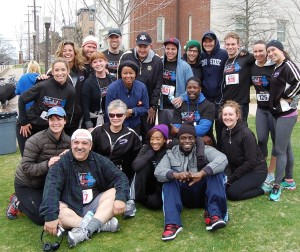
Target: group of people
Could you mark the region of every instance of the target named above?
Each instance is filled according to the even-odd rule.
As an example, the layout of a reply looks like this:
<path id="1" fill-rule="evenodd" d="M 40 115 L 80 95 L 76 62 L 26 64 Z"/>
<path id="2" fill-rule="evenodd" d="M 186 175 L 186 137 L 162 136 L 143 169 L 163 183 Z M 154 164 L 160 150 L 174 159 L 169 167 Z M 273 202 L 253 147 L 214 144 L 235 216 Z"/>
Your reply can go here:
<path id="1" fill-rule="evenodd" d="M 29 72 L 19 81 L 19 115 L 17 125 L 18 141 L 22 157 L 15 176 L 15 192 L 5 213 L 9 219 L 15 219 L 21 211 L 35 223 L 44 226 L 44 230 L 56 236 L 59 224 L 68 231 L 68 240 L 71 247 L 91 237 L 93 233 L 106 231 L 115 232 L 120 229 L 116 215 L 121 214 L 125 219 L 136 215 L 136 201 L 151 209 L 164 209 L 164 229 L 161 240 L 173 240 L 182 229 L 183 225 L 180 215 L 183 206 L 190 208 L 204 208 L 204 222 L 208 231 L 225 228 L 228 218 L 227 200 L 244 200 L 268 193 L 271 201 L 278 201 L 283 188 L 296 189 L 293 179 L 293 155 L 290 142 L 292 130 L 297 120 L 297 105 L 300 88 L 300 71 L 287 55 L 281 42 L 273 40 L 268 43 L 257 41 L 253 47 L 253 54 L 240 50 L 240 39 L 236 33 L 228 33 L 224 38 L 225 50 L 221 49 L 216 34 L 211 31 L 204 33 L 202 41 L 190 40 L 184 47 L 185 52 L 182 56 L 180 41 L 176 38 L 166 39 L 164 43 L 165 53 L 161 58 L 152 50 L 152 39 L 146 31 L 138 34 L 135 47 L 123 53 L 120 49 L 122 34 L 119 29 L 110 29 L 107 36 L 108 50 L 101 52 L 97 51 L 98 43 L 95 37 L 87 36 L 83 41 L 81 50 L 73 41 L 63 41 L 59 46 L 50 71 L 45 75 L 39 75 L 39 70 Z M 247 126 L 251 84 L 256 88 L 257 106 L 256 124 L 258 143 L 254 134 Z M 268 170 L 267 166 L 268 150 L 267 145 L 269 132 L 273 140 L 272 157 Z M 212 133 L 214 124 L 216 133 Z"/>

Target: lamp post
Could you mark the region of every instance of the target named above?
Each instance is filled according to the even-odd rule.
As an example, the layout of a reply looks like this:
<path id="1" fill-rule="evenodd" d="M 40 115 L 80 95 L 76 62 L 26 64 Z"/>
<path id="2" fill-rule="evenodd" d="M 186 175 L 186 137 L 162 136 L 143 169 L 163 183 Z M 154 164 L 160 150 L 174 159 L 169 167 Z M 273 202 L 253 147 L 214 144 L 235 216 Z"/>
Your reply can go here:
<path id="1" fill-rule="evenodd" d="M 44 23 L 46 31 L 45 44 L 45 74 L 48 70 L 48 60 L 49 56 L 48 58 L 49 52 L 49 31 L 51 23 L 51 17 L 44 17 Z"/>

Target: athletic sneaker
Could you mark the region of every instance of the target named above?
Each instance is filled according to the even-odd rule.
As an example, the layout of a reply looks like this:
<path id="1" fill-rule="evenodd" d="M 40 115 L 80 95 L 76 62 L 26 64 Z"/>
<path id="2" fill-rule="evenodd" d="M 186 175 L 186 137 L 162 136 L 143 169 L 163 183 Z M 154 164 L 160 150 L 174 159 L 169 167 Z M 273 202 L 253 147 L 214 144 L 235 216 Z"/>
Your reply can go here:
<path id="1" fill-rule="evenodd" d="M 263 188 L 264 194 L 266 194 L 270 193 L 272 189 L 272 185 L 268 184 L 265 182 L 264 182 L 261 187 L 262 190 Z"/>
<path id="2" fill-rule="evenodd" d="M 281 189 L 280 185 L 276 184 L 275 184 L 272 189 L 269 197 L 270 201 L 279 201 L 281 194 L 282 189 Z"/>
<path id="3" fill-rule="evenodd" d="M 120 226 L 118 222 L 118 219 L 114 217 L 111 218 L 111 219 L 104 224 L 102 226 L 98 232 L 116 232 L 120 230 Z"/>
<path id="4" fill-rule="evenodd" d="M 21 213 L 21 211 L 19 210 L 17 205 L 18 201 L 17 196 L 14 194 L 10 196 L 10 202 L 6 210 L 6 214 L 7 218 L 11 220 L 16 219 L 19 213 Z"/>
<path id="5" fill-rule="evenodd" d="M 209 224 L 211 220 L 211 217 L 207 210 L 205 210 L 204 213 L 204 221 L 206 225 L 210 225 Z"/>
<path id="6" fill-rule="evenodd" d="M 274 173 L 268 173 L 266 178 L 265 183 L 270 185 L 273 181 L 274 183 L 275 178 Z"/>
<path id="7" fill-rule="evenodd" d="M 285 180 L 283 180 L 280 185 L 281 185 L 281 188 L 291 190 L 295 190 L 296 188 L 296 183 L 294 181 L 290 182 L 288 182 Z"/>
<path id="8" fill-rule="evenodd" d="M 134 200 L 128 200 L 126 203 L 126 209 L 124 213 L 123 214 L 123 218 L 127 218 L 134 217 L 136 212 L 136 209 Z"/>
<path id="9" fill-rule="evenodd" d="M 178 225 L 174 224 L 167 224 L 165 227 L 164 232 L 162 234 L 162 240 L 165 241 L 175 239 L 177 234 L 182 231 L 182 227 Z"/>
<path id="10" fill-rule="evenodd" d="M 224 228 L 226 226 L 226 222 L 218 216 L 213 216 L 210 218 L 210 222 L 207 224 L 206 225 L 206 230 L 209 231 L 218 230 L 216 229 Z"/>
<path id="11" fill-rule="evenodd" d="M 68 242 L 70 247 L 74 247 L 79 243 L 85 240 L 87 240 L 89 239 L 88 234 L 88 230 L 84 228 L 78 227 L 79 228 L 74 228 L 70 231 L 68 233 Z"/>

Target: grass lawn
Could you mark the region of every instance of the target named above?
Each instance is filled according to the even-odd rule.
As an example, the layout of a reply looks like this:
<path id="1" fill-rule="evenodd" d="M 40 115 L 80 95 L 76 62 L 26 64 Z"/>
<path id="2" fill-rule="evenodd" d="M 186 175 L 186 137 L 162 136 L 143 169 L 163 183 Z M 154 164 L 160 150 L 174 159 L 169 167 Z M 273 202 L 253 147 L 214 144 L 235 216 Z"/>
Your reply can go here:
<path id="1" fill-rule="evenodd" d="M 161 234 L 163 230 L 163 213 L 159 211 L 151 211 L 137 204 L 138 211 L 135 218 L 124 220 L 120 217 L 121 230 L 117 233 L 102 233 L 94 235 L 92 239 L 76 246 L 72 251 L 173 251 L 291 251 L 300 251 L 299 231 L 300 227 L 300 197 L 299 188 L 295 191 L 284 191 L 281 200 L 277 202 L 270 202 L 267 196 L 262 196 L 254 199 L 238 202 L 228 202 L 230 219 L 226 228 L 212 232 L 206 232 L 203 217 L 203 209 L 184 209 L 182 215 L 184 226 L 182 231 L 175 240 L 167 242 L 161 241 Z M 5 213 L 9 197 L 14 190 L 13 182 L 15 170 L 20 160 L 20 153 L 0 156 L 0 186 L 1 194 L 0 203 L 1 209 L 0 216 L 1 220 L 0 237 L 0 251 L 42 251 L 40 237 L 42 227 L 34 225 L 27 217 L 22 216 L 15 220 L 11 221 L 6 218 Z M 293 130 L 292 142 L 295 160 L 294 180 L 300 184 L 300 123 L 298 122 Z M 59 251 L 69 251 L 67 240 L 65 236 Z M 249 117 L 249 124 L 254 132 L 254 117 Z M 53 237 L 46 237 L 46 241 L 53 242 L 57 240 Z"/>

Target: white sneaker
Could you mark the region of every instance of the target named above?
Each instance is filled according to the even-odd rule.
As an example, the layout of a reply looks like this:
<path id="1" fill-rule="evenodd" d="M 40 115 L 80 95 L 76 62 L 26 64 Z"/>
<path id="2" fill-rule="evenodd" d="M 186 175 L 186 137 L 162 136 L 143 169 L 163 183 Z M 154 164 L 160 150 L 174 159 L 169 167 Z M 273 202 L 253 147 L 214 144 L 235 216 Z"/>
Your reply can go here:
<path id="1" fill-rule="evenodd" d="M 84 228 L 78 227 L 79 228 L 74 228 L 70 231 L 68 233 L 68 242 L 70 247 L 74 247 L 79 243 L 85 240 L 88 240 L 88 230 Z"/>
<path id="2" fill-rule="evenodd" d="M 136 212 L 136 209 L 134 200 L 128 200 L 126 203 L 126 209 L 124 213 L 123 214 L 123 218 L 127 218 L 134 217 Z"/>
<path id="3" fill-rule="evenodd" d="M 104 224 L 102 226 L 98 231 L 99 232 L 116 232 L 120 230 L 120 226 L 118 222 L 118 219 L 114 217 L 111 218 L 111 219 Z"/>
<path id="4" fill-rule="evenodd" d="M 276 180 L 275 179 L 274 173 L 268 173 L 266 178 L 265 183 L 269 185 Z"/>

